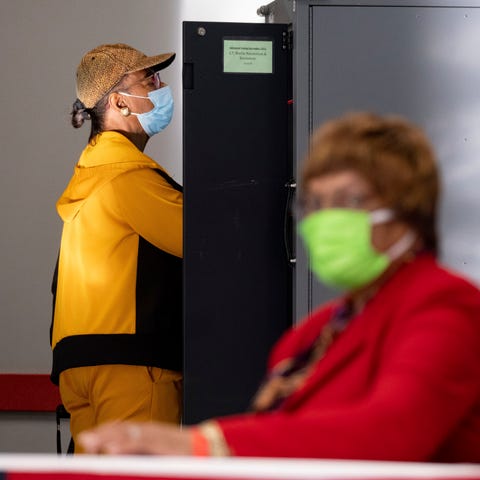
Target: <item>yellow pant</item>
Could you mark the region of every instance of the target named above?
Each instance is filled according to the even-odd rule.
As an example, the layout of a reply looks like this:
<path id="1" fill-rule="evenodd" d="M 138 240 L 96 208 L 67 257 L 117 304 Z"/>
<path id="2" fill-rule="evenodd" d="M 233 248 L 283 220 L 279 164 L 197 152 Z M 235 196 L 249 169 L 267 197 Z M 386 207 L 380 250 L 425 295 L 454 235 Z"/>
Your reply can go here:
<path id="1" fill-rule="evenodd" d="M 99 365 L 101 366 L 80 367 L 67 370 L 61 373 L 59 385 L 62 401 L 66 409 L 70 414 L 70 429 L 75 445 L 75 453 L 83 453 L 76 441 L 77 435 L 82 431 L 108 421 L 121 420 L 149 421 L 153 420 L 172 423 L 179 423 L 181 418 L 182 404 L 182 376 L 179 372 L 153 367 L 122 365 Z"/>

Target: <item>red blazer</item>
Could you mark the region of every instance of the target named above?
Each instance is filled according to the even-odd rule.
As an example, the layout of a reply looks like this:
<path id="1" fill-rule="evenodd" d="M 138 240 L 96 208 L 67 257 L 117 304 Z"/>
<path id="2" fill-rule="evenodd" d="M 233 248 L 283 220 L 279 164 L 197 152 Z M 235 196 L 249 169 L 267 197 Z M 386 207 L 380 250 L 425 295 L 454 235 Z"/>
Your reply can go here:
<path id="1" fill-rule="evenodd" d="M 217 420 L 234 455 L 247 456 L 331 458 L 406 461 L 480 462 L 480 291 L 467 281 L 437 265 L 432 255 L 423 254 L 396 272 L 329 348 L 301 389 L 291 395 L 278 411 L 225 417 Z M 332 314 L 333 303 L 321 308 L 304 322 L 284 335 L 275 347 L 270 359 L 269 368 L 309 346 Z"/>

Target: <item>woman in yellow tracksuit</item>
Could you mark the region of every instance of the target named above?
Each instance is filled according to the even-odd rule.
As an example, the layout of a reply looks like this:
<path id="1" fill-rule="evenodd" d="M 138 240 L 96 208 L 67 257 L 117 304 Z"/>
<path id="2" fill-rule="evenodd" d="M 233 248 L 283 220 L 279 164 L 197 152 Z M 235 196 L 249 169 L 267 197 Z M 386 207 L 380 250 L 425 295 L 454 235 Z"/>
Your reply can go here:
<path id="1" fill-rule="evenodd" d="M 69 184 L 57 203 L 57 210 L 64 223 L 59 258 L 53 285 L 54 309 L 51 336 L 53 355 L 52 380 L 59 384 L 62 401 L 71 416 L 71 430 L 74 441 L 81 431 L 107 421 L 121 419 L 180 421 L 182 396 L 182 189 L 156 162 L 143 153 L 148 138 L 166 128 L 172 116 L 173 102 L 170 90 L 160 79 L 158 72 L 173 62 L 174 54 L 165 54 L 149 57 L 127 44 L 100 45 L 84 56 L 77 70 L 77 96 L 72 113 L 72 125 L 79 128 L 87 118 L 92 121 L 89 142 L 81 155 Z"/>

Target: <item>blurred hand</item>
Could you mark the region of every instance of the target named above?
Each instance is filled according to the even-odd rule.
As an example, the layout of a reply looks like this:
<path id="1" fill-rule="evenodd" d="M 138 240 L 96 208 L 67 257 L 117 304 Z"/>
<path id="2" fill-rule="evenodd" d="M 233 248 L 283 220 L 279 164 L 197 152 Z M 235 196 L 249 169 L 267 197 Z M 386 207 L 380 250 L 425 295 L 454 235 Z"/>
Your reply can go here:
<path id="1" fill-rule="evenodd" d="M 177 426 L 152 422 L 124 422 L 105 423 L 91 430 L 85 431 L 78 436 L 77 440 L 87 453 L 94 454 L 141 454 L 164 455 L 192 455 L 192 441 L 189 429 L 180 430 Z"/>

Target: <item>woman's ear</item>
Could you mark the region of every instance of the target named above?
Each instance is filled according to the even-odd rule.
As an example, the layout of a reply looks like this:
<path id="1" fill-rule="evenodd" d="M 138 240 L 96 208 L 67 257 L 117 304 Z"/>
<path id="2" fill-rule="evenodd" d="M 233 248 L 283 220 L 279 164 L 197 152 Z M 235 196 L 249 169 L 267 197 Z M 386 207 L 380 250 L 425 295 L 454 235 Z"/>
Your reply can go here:
<path id="1" fill-rule="evenodd" d="M 130 112 L 126 104 L 123 96 L 117 93 L 113 93 L 109 95 L 108 102 L 108 107 L 115 111 L 117 111 L 121 113 L 126 116 L 127 116 L 131 113 Z M 125 115 L 122 111 L 122 110 L 126 110 L 124 109 L 128 110 L 128 115 Z"/>

